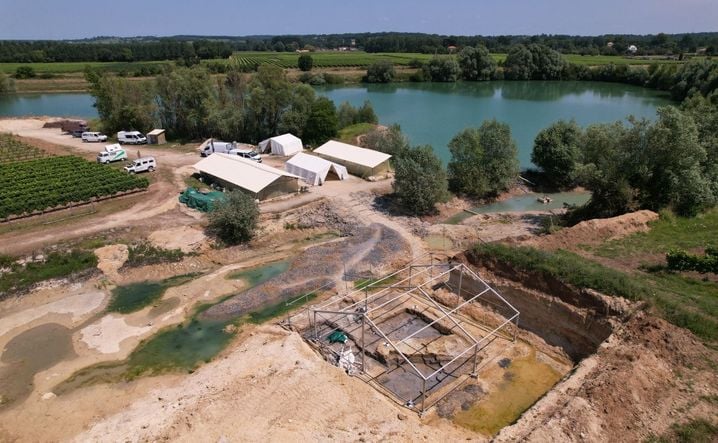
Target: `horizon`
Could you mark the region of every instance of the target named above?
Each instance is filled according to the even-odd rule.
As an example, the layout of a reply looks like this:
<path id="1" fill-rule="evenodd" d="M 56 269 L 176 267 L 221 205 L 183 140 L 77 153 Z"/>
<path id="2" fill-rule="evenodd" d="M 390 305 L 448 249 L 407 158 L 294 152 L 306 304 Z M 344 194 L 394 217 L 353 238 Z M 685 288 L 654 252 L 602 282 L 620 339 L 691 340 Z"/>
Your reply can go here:
<path id="1" fill-rule="evenodd" d="M 297 9 L 289 9 L 279 0 L 268 0 L 260 4 L 247 5 L 226 0 L 210 0 L 200 5 L 171 3 L 167 0 L 150 1 L 126 0 L 120 4 L 113 2 L 101 5 L 102 14 L 75 11 L 93 11 L 99 8 L 96 1 L 78 0 L 71 9 L 60 3 L 43 0 L 29 0 L 3 5 L 4 14 L 0 18 L 0 40 L 79 40 L 103 37 L 127 38 L 150 37 L 162 38 L 184 36 L 209 37 L 233 37 L 375 33 L 411 33 L 465 36 L 529 36 L 542 34 L 577 36 L 673 34 L 718 32 L 718 3 L 710 0 L 686 0 L 679 3 L 671 0 L 638 0 L 627 5 L 617 0 L 607 0 L 599 4 L 562 0 L 551 0 L 539 3 L 526 0 L 508 0 L 499 4 L 466 0 L 457 0 L 449 10 L 444 4 L 425 2 L 421 4 L 407 0 L 396 0 L 389 4 L 368 0 L 359 7 L 335 4 L 327 0 L 310 0 Z"/>

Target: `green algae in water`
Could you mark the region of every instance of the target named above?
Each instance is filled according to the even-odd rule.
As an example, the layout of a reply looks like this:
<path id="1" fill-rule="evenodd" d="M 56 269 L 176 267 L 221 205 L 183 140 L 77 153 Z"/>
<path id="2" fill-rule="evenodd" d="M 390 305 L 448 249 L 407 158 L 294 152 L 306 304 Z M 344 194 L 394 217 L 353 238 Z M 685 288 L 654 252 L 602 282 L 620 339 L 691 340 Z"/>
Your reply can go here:
<path id="1" fill-rule="evenodd" d="M 229 279 L 240 279 L 245 281 L 249 287 L 253 287 L 266 281 L 286 271 L 290 267 L 291 260 L 283 260 L 246 270 L 242 270 L 231 273 L 226 277 Z"/>
<path id="2" fill-rule="evenodd" d="M 161 298 L 165 291 L 172 286 L 178 286 L 187 283 L 200 274 L 186 274 L 173 277 L 157 282 L 148 281 L 119 286 L 112 290 L 112 298 L 107 308 L 107 312 L 116 312 L 124 314 L 137 311 L 151 304 Z"/>

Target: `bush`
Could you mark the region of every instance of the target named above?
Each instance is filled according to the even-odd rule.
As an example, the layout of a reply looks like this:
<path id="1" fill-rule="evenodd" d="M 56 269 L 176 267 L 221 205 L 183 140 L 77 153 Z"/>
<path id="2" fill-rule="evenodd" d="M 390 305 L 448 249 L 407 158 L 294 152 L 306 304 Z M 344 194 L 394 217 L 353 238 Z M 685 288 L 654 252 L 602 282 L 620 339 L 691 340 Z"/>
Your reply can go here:
<path id="1" fill-rule="evenodd" d="M 13 259 L 11 265 L 11 271 L 0 275 L 0 296 L 4 296 L 11 291 L 21 291 L 29 288 L 37 282 L 54 278 L 63 278 L 79 272 L 94 268 L 98 261 L 93 252 L 74 250 L 67 252 L 52 252 L 48 254 L 44 261 L 27 263 L 23 266 L 14 264 Z M 6 258 L 2 260 L 7 263 L 10 259 Z"/>
<path id="2" fill-rule="evenodd" d="M 395 171 L 395 179 L 393 187 L 399 204 L 406 213 L 421 215 L 434 212 L 436 203 L 445 200 L 448 195 L 446 173 L 440 159 L 434 153 L 430 146 L 422 146 L 408 150 L 394 161 Z"/>
<path id="3" fill-rule="evenodd" d="M 252 239 L 259 217 L 259 210 L 257 205 L 253 198 L 246 194 L 240 191 L 227 192 L 227 199 L 219 203 L 212 212 L 209 213 L 209 232 L 216 236 L 226 244 L 233 245 L 247 242 Z"/>
<path id="4" fill-rule="evenodd" d="M 666 255 L 667 265 L 669 269 L 677 271 L 695 271 L 702 274 L 709 273 L 718 274 L 718 248 L 709 247 L 705 249 L 705 256 L 700 256 L 689 254 L 685 251 L 676 249 L 669 251 Z"/>
<path id="5" fill-rule="evenodd" d="M 302 54 L 298 59 L 298 68 L 302 71 L 307 72 L 312 70 L 313 64 L 313 58 L 308 54 Z"/>
<path id="6" fill-rule="evenodd" d="M 154 246 L 148 242 L 144 242 L 139 244 L 129 246 L 128 251 L 128 258 L 123 267 L 134 267 L 154 264 L 178 262 L 182 260 L 186 254 L 180 249 L 166 249 Z"/>
<path id="7" fill-rule="evenodd" d="M 393 64 L 389 62 L 384 60 L 380 60 L 370 65 L 367 70 L 366 81 L 369 83 L 388 83 L 392 81 L 395 75 L 395 72 Z"/>
<path id="8" fill-rule="evenodd" d="M 16 69 L 15 76 L 15 78 L 20 79 L 27 79 L 36 77 L 35 69 L 29 66 L 21 66 Z"/>

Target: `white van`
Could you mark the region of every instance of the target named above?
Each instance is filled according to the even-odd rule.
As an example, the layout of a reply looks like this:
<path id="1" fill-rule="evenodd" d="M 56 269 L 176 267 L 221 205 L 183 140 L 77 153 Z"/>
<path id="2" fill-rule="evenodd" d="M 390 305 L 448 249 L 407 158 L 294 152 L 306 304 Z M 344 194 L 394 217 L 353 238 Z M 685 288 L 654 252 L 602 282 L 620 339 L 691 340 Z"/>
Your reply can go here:
<path id="1" fill-rule="evenodd" d="M 83 132 L 81 136 L 82 141 L 85 142 L 103 142 L 107 141 L 107 136 L 98 132 Z"/>
<path id="2" fill-rule="evenodd" d="M 213 153 L 230 153 L 231 150 L 235 149 L 235 144 L 230 142 L 218 141 L 210 140 L 204 147 L 200 153 L 201 156 L 204 157 L 211 155 Z"/>
<path id="3" fill-rule="evenodd" d="M 117 133 L 117 139 L 119 143 L 124 144 L 147 144 L 147 139 L 143 134 L 138 131 L 121 131 Z"/>
<path id="4" fill-rule="evenodd" d="M 118 144 L 111 145 L 107 145 L 104 150 L 99 153 L 96 158 L 98 163 L 107 164 L 115 161 L 124 160 L 128 158 L 126 151 Z"/>
<path id="5" fill-rule="evenodd" d="M 262 163 L 262 160 L 258 153 L 251 149 L 232 149 L 227 153 L 231 155 L 236 155 L 243 158 L 254 161 L 258 163 Z"/>
<path id="6" fill-rule="evenodd" d="M 125 171 L 131 174 L 148 171 L 149 172 L 153 172 L 156 168 L 156 161 L 154 157 L 143 157 L 133 161 L 132 163 L 124 167 Z"/>

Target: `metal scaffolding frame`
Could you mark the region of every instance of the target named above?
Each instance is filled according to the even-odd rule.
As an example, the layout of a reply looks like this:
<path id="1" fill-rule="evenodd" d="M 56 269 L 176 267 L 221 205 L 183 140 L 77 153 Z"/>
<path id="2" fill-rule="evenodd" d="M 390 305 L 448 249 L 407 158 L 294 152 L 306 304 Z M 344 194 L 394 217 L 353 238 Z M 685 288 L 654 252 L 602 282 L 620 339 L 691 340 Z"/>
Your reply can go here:
<path id="1" fill-rule="evenodd" d="M 476 378 L 479 352 L 495 340 L 509 325 L 514 324 L 513 334 L 509 333 L 510 340 L 515 342 L 520 312 L 477 274 L 462 263 L 438 262 L 430 254 L 430 262 L 426 264 L 412 264 L 347 294 L 306 310 L 309 329 L 307 338 L 312 342 L 339 357 L 338 353 L 322 341 L 326 331 L 319 331 L 327 328 L 331 331 L 342 329 L 342 321 L 360 331 L 354 341 L 360 351 L 360 360 L 356 367 L 360 374 L 368 376 L 366 367 L 367 347 L 377 342 L 366 343 L 366 330 L 381 338 L 402 360 L 396 367 L 406 364 L 421 382 L 420 405 L 412 399 L 402 403 L 422 414 L 431 406 L 427 401 L 427 384 L 433 379 L 434 389 L 442 383 L 436 381 L 440 373 L 451 374 L 466 364 L 473 355 L 473 363 L 470 375 Z M 441 323 L 453 324 L 450 333 L 456 333 L 465 339 L 467 346 L 459 350 L 449 361 L 442 364 L 427 374 L 415 365 L 410 358 L 415 353 L 407 352 L 406 348 L 419 352 L 409 341 L 425 330 Z M 382 331 L 382 316 L 403 305 L 408 297 L 419 301 L 429 310 L 433 309 L 439 314 L 418 330 L 393 340 L 389 337 L 394 331 Z M 494 296 L 509 313 L 502 316 L 507 319 L 497 327 L 490 330 L 485 326 L 475 324 L 461 313 L 462 309 L 479 300 L 492 305 L 497 304 L 485 299 L 488 294 Z M 457 294 L 456 306 L 452 308 L 439 303 L 430 293 L 439 284 L 448 288 Z M 471 292 L 464 283 L 464 275 L 483 286 L 479 291 Z M 462 323 L 488 331 L 483 337 L 476 337 L 465 328 Z M 458 273 L 458 285 L 448 284 L 452 273 Z M 292 321 L 288 316 L 286 324 L 291 327 Z M 355 302 L 344 306 L 347 299 Z M 463 363 L 453 367 L 463 358 Z M 392 392 L 396 398 L 400 398 L 398 394 Z"/>

